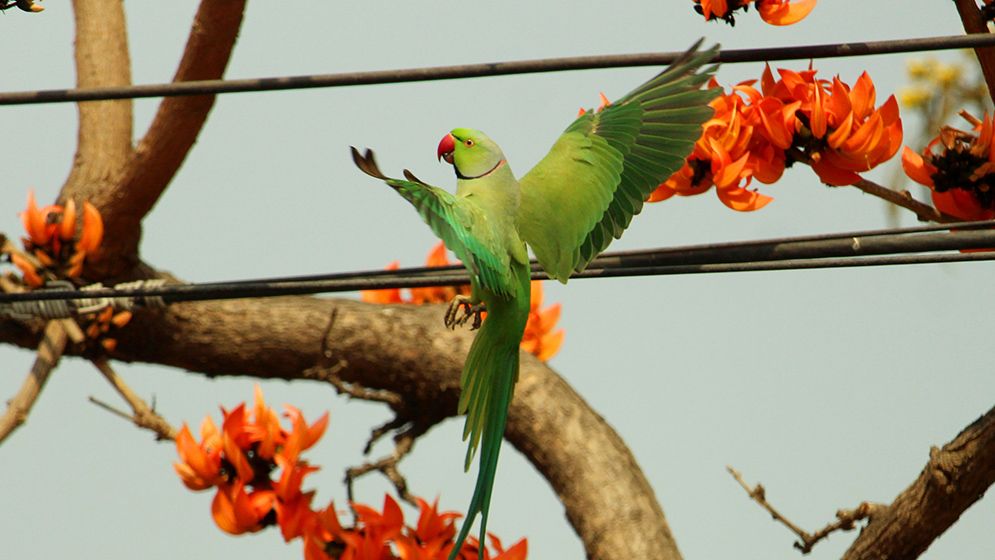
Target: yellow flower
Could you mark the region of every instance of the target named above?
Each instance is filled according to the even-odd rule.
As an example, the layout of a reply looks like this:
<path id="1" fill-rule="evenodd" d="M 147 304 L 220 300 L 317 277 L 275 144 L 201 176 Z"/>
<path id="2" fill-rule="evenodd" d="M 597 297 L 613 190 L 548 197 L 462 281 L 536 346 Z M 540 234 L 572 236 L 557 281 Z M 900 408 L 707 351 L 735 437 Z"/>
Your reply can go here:
<path id="1" fill-rule="evenodd" d="M 958 82 L 962 73 L 962 66 L 951 64 L 939 64 L 935 69 L 932 77 L 935 82 L 942 87 L 949 88 Z"/>
<path id="2" fill-rule="evenodd" d="M 918 87 L 908 87 L 900 90 L 900 100 L 902 105 L 908 108 L 913 109 L 923 107 L 928 104 L 932 97 L 931 92 L 924 88 Z"/>
<path id="3" fill-rule="evenodd" d="M 906 68 L 908 76 L 914 80 L 927 78 L 932 74 L 936 64 L 936 60 L 932 58 L 928 58 L 926 59 L 909 59 L 906 63 Z"/>

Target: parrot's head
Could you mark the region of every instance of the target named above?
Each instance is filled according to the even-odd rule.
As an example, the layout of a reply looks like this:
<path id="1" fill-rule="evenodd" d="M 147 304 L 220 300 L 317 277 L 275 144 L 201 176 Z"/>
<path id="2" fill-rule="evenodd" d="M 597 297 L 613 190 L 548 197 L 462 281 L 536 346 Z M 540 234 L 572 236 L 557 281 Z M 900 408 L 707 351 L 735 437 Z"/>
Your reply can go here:
<path id="1" fill-rule="evenodd" d="M 505 156 L 496 143 L 483 133 L 477 130 L 465 128 L 458 128 L 453 130 L 440 141 L 437 153 L 438 157 L 453 165 L 457 177 L 463 179 L 471 179 L 485 176 L 505 163 Z"/>

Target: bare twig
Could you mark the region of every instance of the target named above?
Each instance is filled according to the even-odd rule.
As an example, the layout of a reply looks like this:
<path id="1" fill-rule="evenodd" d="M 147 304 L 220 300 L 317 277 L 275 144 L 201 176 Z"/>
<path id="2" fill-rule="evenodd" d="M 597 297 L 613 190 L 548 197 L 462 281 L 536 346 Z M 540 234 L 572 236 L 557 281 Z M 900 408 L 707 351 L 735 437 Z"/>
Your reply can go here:
<path id="1" fill-rule="evenodd" d="M 382 437 L 391 432 L 399 429 L 411 421 L 399 414 L 390 420 L 373 429 L 363 449 L 363 454 L 366 455 L 370 453 L 373 447 Z"/>
<path id="2" fill-rule="evenodd" d="M 398 393 L 381 389 L 369 389 L 357 383 L 347 383 L 338 374 L 347 368 L 349 363 L 342 359 L 336 359 L 330 345 L 331 340 L 330 336 L 336 322 L 338 311 L 335 307 L 329 315 L 326 325 L 321 334 L 318 365 L 306 369 L 303 373 L 305 378 L 328 382 L 333 385 L 338 393 L 357 399 L 386 404 L 396 411 L 403 407 L 403 399 Z"/>
<path id="3" fill-rule="evenodd" d="M 368 388 L 354 382 L 350 383 L 343 380 L 337 373 L 348 367 L 347 363 L 343 361 L 330 367 L 314 367 L 304 370 L 303 377 L 330 383 L 338 393 L 349 397 L 367 401 L 384 403 L 396 410 L 403 405 L 403 398 L 397 393 L 388 390 Z"/>
<path id="4" fill-rule="evenodd" d="M 130 406 L 134 414 L 129 415 L 111 407 L 91 397 L 91 401 L 106 409 L 130 420 L 137 426 L 155 432 L 157 440 L 175 440 L 176 430 L 160 415 L 132 390 L 114 370 L 105 357 L 93 358 L 92 363 Z"/>
<path id="5" fill-rule="evenodd" d="M 25 422 L 33 406 L 40 394 L 50 374 L 58 363 L 66 346 L 67 340 L 66 330 L 63 325 L 64 321 L 50 321 L 46 326 L 41 341 L 38 346 L 36 358 L 29 373 L 15 396 L 8 403 L 8 407 L 0 418 L 0 442 L 4 441 L 11 433 Z"/>
<path id="6" fill-rule="evenodd" d="M 907 190 L 899 191 L 892 189 L 869 180 L 862 178 L 852 186 L 866 193 L 879 198 L 915 213 L 918 219 L 925 222 L 930 221 L 942 223 L 952 223 L 960 221 L 956 218 L 942 214 L 934 208 L 913 198 Z M 808 154 L 793 148 L 788 150 L 788 155 L 796 161 L 809 165 L 813 163 Z"/>
<path id="7" fill-rule="evenodd" d="M 351 505 L 354 501 L 353 484 L 354 480 L 373 471 L 379 471 L 393 484 L 400 498 L 413 505 L 417 505 L 414 496 L 409 492 L 406 480 L 397 468 L 400 461 L 410 453 L 417 438 L 425 433 L 427 426 L 419 423 L 413 423 L 406 429 L 398 433 L 394 438 L 395 446 L 391 454 L 378 460 L 347 469 L 344 481 L 347 487 L 347 496 Z"/>
<path id="8" fill-rule="evenodd" d="M 766 500 L 765 489 L 760 483 L 751 488 L 745 481 L 740 472 L 730 466 L 726 466 L 728 471 L 754 501 L 766 510 L 776 520 L 793 532 L 801 540 L 794 543 L 794 547 L 806 554 L 810 552 L 815 544 L 837 531 L 848 531 L 854 529 L 857 522 L 871 517 L 875 512 L 880 511 L 883 506 L 866 502 L 862 503 L 852 510 L 838 510 L 836 514 L 837 520 L 829 524 L 814 533 L 808 533 L 783 515 Z"/>
<path id="9" fill-rule="evenodd" d="M 868 502 L 862 502 L 856 508 L 849 510 L 841 509 L 836 512 L 837 521 L 828 524 L 823 528 L 811 535 L 811 540 L 801 543 L 797 542 L 793 545 L 804 553 L 810 552 L 813 545 L 819 541 L 829 536 L 831 533 L 839 530 L 844 531 L 849 531 L 854 529 L 856 523 L 865 519 L 870 520 L 879 512 L 883 510 L 886 506 L 879 504 Z"/>

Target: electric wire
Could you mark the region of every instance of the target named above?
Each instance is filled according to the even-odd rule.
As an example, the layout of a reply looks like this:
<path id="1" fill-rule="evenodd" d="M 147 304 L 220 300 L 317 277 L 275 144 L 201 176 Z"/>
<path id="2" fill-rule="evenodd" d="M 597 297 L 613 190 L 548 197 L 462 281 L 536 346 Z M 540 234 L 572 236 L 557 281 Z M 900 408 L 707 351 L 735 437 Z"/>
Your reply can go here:
<path id="1" fill-rule="evenodd" d="M 660 52 L 551 58 L 430 67 L 245 79 L 207 80 L 121 86 L 0 92 L 0 105 L 12 105 L 221 94 L 416 82 L 578 70 L 667 65 L 681 56 L 683 52 Z M 995 46 L 995 33 L 970 34 L 891 40 L 838 43 L 784 47 L 754 48 L 722 50 L 713 61 L 717 63 L 735 63 L 875 55 Z"/>
<path id="2" fill-rule="evenodd" d="M 995 251 L 961 252 L 995 248 L 995 222 L 970 222 L 964 223 L 793 237 L 607 253 L 594 260 L 586 270 L 573 276 L 578 279 L 757 271 L 763 271 L 988 261 L 995 260 Z M 51 300 L 87 300 L 124 298 L 137 304 L 152 300 L 166 304 L 178 302 L 300 295 L 379 289 L 422 287 L 467 284 L 470 278 L 461 265 L 450 266 L 351 272 L 321 275 L 188 284 L 144 285 L 132 289 L 87 287 L 85 292 L 61 287 L 0 295 L 0 305 Z M 535 266 L 531 276 L 539 281 L 549 278 Z"/>

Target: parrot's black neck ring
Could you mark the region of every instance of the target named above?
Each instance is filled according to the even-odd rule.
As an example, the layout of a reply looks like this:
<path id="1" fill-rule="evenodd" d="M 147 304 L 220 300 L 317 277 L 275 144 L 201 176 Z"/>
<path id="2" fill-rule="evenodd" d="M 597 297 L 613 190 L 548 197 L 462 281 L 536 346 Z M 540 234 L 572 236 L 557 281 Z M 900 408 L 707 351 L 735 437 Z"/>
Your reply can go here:
<path id="1" fill-rule="evenodd" d="M 502 159 L 495 166 L 489 170 L 483 173 L 476 176 L 466 176 L 462 174 L 459 170 L 455 164 L 453 167 L 454 171 L 458 179 L 465 180 L 469 180 L 478 179 L 489 175 L 499 168 L 501 166 L 506 163 L 506 160 Z"/>

